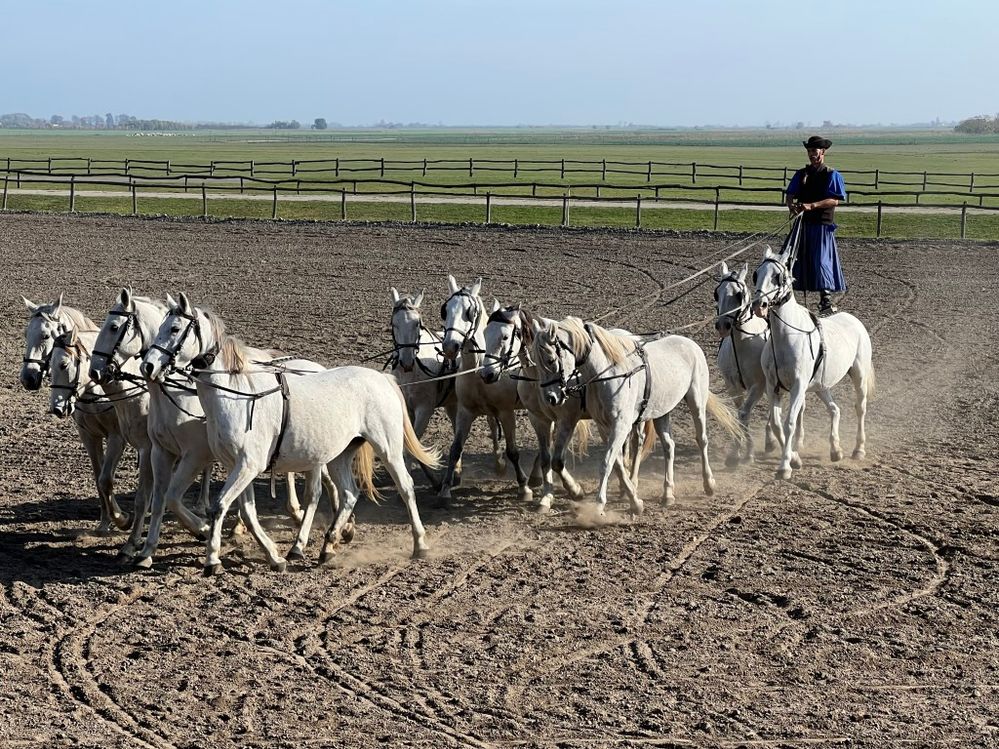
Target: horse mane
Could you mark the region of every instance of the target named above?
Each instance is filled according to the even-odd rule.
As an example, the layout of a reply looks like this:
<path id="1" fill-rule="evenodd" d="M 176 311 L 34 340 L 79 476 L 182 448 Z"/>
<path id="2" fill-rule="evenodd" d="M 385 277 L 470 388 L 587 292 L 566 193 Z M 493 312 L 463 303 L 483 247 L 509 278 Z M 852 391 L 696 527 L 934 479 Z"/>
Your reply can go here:
<path id="1" fill-rule="evenodd" d="M 71 325 L 79 331 L 96 332 L 100 330 L 99 326 L 85 314 L 79 310 L 70 306 L 63 304 L 61 308 L 61 314 L 68 319 Z M 44 315 L 51 315 L 56 309 L 57 303 L 41 304 L 34 313 L 35 316 Z"/>
<path id="2" fill-rule="evenodd" d="M 75 342 L 69 343 L 72 333 L 64 333 L 56 338 L 55 343 L 56 347 L 62 348 L 73 358 L 79 362 L 84 356 L 89 357 L 91 353 L 86 347 L 81 339 L 77 335 Z"/>
<path id="3" fill-rule="evenodd" d="M 409 296 L 402 296 L 393 306 L 393 314 L 398 311 L 403 310 L 410 310 L 419 311 L 419 308 L 413 302 L 413 297 Z"/>
<path id="4" fill-rule="evenodd" d="M 245 370 L 248 360 L 248 348 L 244 342 L 235 336 L 227 336 L 220 342 L 219 357 L 223 364 L 224 369 L 231 374 L 241 373 Z"/>
<path id="5" fill-rule="evenodd" d="M 137 303 L 153 307 L 159 310 L 165 311 L 168 309 L 167 305 L 163 301 L 146 296 L 132 295 L 131 299 L 133 306 Z"/>
<path id="6" fill-rule="evenodd" d="M 597 342 L 613 364 L 623 364 L 636 347 L 631 339 L 614 334 L 594 323 L 584 324 L 580 318 L 570 316 L 561 321 L 559 325 L 569 335 L 571 347 L 576 358 L 584 358 L 592 345 L 593 341 Z"/>

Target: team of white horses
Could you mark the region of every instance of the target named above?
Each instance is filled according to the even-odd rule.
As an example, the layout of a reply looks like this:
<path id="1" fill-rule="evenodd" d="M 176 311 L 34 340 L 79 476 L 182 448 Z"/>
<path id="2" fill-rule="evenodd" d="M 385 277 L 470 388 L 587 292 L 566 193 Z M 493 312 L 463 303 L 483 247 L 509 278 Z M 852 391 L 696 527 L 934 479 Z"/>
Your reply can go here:
<path id="1" fill-rule="evenodd" d="M 285 570 L 287 558 L 303 558 L 324 487 L 335 516 L 324 537 L 321 563 L 354 536 L 353 509 L 362 490 L 375 498 L 375 457 L 390 475 L 409 513 L 415 557 L 428 550 L 405 453 L 413 457 L 434 481 L 441 504 L 447 504 L 458 478 L 464 443 L 477 416 L 488 417 L 501 468 L 500 435 L 523 500 L 533 497 L 531 483 L 540 484 L 539 510 L 552 507 L 554 473 L 572 498 L 583 497 L 583 489 L 566 469 L 565 452 L 575 433 L 585 440 L 591 421 L 606 442 L 596 500 L 602 513 L 611 474 L 615 472 L 633 513 L 643 512 L 637 486 L 640 464 L 658 436 L 666 456 L 663 502 L 675 501 L 672 412 L 682 400 L 692 416 L 706 495 L 716 488 L 708 456 L 707 413 L 733 435 L 728 464 L 754 459 L 749 416 L 758 399 L 768 393 L 767 449 L 782 446 L 777 475 L 785 479 L 799 466 L 805 392 L 814 390 L 829 409 L 831 459 L 840 460 L 839 411 L 829 390 L 848 373 L 856 390 L 857 438 L 853 458 L 864 457 L 866 404 L 874 383 L 869 334 L 854 316 L 841 312 L 819 321 L 794 299 L 788 256 L 767 250 L 749 289 L 747 265 L 733 271 L 721 262 L 717 289 L 715 326 L 722 340 L 717 362 L 739 416 L 710 392 L 707 360 L 699 345 L 680 335 L 658 335 L 650 340 L 572 317 L 550 320 L 517 305 L 486 310 L 479 281 L 462 287 L 449 275 L 440 333 L 426 327 L 421 312 L 424 293 L 406 297 L 391 288 L 392 376 L 359 365 L 328 369 L 316 362 L 249 347 L 227 333 L 219 316 L 193 305 L 185 294 L 160 302 L 123 290 L 100 327 L 61 301 L 39 305 L 24 299 L 30 313 L 20 382 L 37 391 L 47 373 L 51 379 L 50 413 L 73 417 L 92 464 L 101 506 L 100 531 L 131 530 L 120 555 L 148 568 L 158 545 L 165 508 L 170 508 L 189 531 L 207 542 L 205 573 L 219 572 L 222 523 L 233 502 L 274 569 Z M 287 475 L 288 512 L 299 526 L 293 547 L 283 557 L 258 521 L 252 481 L 265 472 Z M 116 503 L 112 478 L 127 443 L 139 453 L 139 477 L 131 519 Z M 440 454 L 421 445 L 421 436 L 438 407 L 446 412 L 455 430 L 442 479 L 435 480 Z M 517 445 L 516 410 L 526 410 L 540 449 L 532 471 L 524 470 Z M 220 494 L 208 500 L 209 475 L 216 460 L 229 472 Z M 200 475 L 201 495 L 193 510 L 183 504 L 183 495 Z M 305 473 L 305 510 L 298 503 L 293 474 Z"/>

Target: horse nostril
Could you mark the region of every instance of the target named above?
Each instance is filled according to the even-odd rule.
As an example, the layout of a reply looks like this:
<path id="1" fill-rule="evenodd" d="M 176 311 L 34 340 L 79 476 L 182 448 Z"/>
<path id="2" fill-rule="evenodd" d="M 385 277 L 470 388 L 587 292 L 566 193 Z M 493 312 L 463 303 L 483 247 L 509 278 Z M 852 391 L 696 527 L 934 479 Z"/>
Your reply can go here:
<path id="1" fill-rule="evenodd" d="M 153 372 L 154 367 L 151 363 L 147 362 L 143 362 L 141 366 L 142 373 L 147 377 L 151 377 Z"/>

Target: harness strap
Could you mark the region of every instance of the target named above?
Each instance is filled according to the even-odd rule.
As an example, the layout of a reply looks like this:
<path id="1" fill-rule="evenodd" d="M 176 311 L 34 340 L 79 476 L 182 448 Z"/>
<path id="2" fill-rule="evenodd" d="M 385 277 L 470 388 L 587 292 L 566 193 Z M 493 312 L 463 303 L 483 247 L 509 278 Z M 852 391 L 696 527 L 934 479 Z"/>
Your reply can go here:
<path id="1" fill-rule="evenodd" d="M 636 343 L 636 349 L 642 362 L 641 368 L 645 368 L 645 379 L 643 395 L 640 404 L 636 424 L 642 422 L 645 411 L 647 409 L 651 393 L 651 370 L 649 366 L 648 357 L 644 347 L 641 343 Z"/>
<path id="2" fill-rule="evenodd" d="M 280 430 L 275 448 L 270 458 L 265 471 L 270 471 L 279 457 L 281 447 L 286 430 L 289 418 L 289 388 L 284 373 L 276 373 L 275 376 L 278 382 L 278 388 L 282 397 L 282 418 Z"/>

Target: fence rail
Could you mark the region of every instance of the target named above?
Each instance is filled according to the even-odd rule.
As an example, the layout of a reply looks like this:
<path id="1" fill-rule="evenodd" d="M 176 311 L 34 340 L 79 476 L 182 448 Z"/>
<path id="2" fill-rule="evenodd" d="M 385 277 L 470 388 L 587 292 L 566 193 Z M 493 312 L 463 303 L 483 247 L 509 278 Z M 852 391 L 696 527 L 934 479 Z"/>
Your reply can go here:
<path id="1" fill-rule="evenodd" d="M 642 161 L 556 159 L 420 159 L 396 160 L 381 158 L 342 158 L 281 161 L 217 160 L 199 164 L 145 159 L 96 159 L 88 157 L 51 157 L 31 159 L 0 155 L 0 173 L 41 172 L 51 175 L 92 175 L 96 172 L 114 172 L 129 176 L 175 175 L 202 176 L 276 176 L 328 175 L 338 179 L 344 174 L 377 173 L 381 179 L 388 172 L 420 172 L 422 178 L 433 172 L 462 172 L 473 178 L 477 173 L 510 173 L 515 180 L 526 174 L 559 173 L 559 179 L 585 174 L 599 174 L 601 181 L 617 176 L 635 177 L 650 183 L 656 178 L 681 177 L 695 185 L 698 181 L 729 180 L 740 186 L 750 182 L 786 184 L 796 168 L 647 160 Z M 937 187 L 958 188 L 972 194 L 982 190 L 999 189 L 999 173 L 986 172 L 978 173 L 882 170 L 877 168 L 868 170 L 839 169 L 847 179 L 851 189 L 867 187 L 879 190 L 882 185 L 916 187 L 923 193 Z"/>
<path id="2" fill-rule="evenodd" d="M 131 199 L 133 214 L 138 214 L 139 191 L 152 189 L 188 193 L 193 189 L 199 192 L 202 203 L 202 215 L 207 217 L 209 199 L 230 199 L 227 193 L 271 193 L 273 218 L 278 218 L 278 200 L 281 193 L 312 194 L 319 200 L 339 200 L 340 220 L 347 220 L 347 195 L 399 197 L 408 195 L 412 222 L 417 218 L 417 196 L 433 203 L 433 198 L 484 200 L 485 223 L 491 223 L 491 210 L 497 200 L 522 201 L 540 206 L 561 202 L 563 226 L 569 225 L 570 203 L 619 207 L 634 204 L 635 227 L 642 227 L 642 203 L 662 206 L 674 203 L 698 204 L 713 212 L 713 229 L 718 229 L 720 207 L 773 208 L 783 206 L 783 187 L 694 186 L 687 184 L 659 184 L 642 186 L 600 183 L 567 185 L 556 183 L 469 183 L 444 185 L 430 182 L 381 179 L 344 179 L 317 181 L 202 175 L 190 175 L 163 177 L 124 175 L 120 173 L 60 175 L 56 173 L 18 171 L 4 174 L 1 210 L 8 210 L 8 199 L 12 180 L 16 180 L 15 189 L 33 183 L 69 187 L 68 211 L 75 212 L 78 186 L 125 188 Z M 889 191 L 872 192 L 853 190 L 852 195 L 878 199 L 865 202 L 851 201 L 850 206 L 872 208 L 877 210 L 876 236 L 881 237 L 883 214 L 889 207 L 904 210 L 906 206 L 884 204 L 884 196 L 906 196 L 915 198 L 914 207 L 960 211 L 961 239 L 966 237 L 968 208 L 988 212 L 999 212 L 999 192 L 977 194 L 979 205 L 919 202 L 920 196 L 931 195 L 968 197 L 966 193 L 951 191 L 928 191 L 924 193 Z M 722 191 L 759 194 L 779 194 L 779 200 L 722 200 Z M 623 195 L 601 196 L 601 190 L 622 191 Z M 531 188 L 531 194 L 501 190 Z M 997 205 L 984 206 L 985 197 L 997 201 Z M 143 199 L 160 199 L 160 195 L 146 193 Z M 580 194 L 579 189 L 592 189 L 594 194 Z M 92 191 L 88 196 L 99 197 L 107 193 Z M 538 187 L 554 193 L 538 195 Z M 368 188 L 358 192 L 358 185 Z"/>

